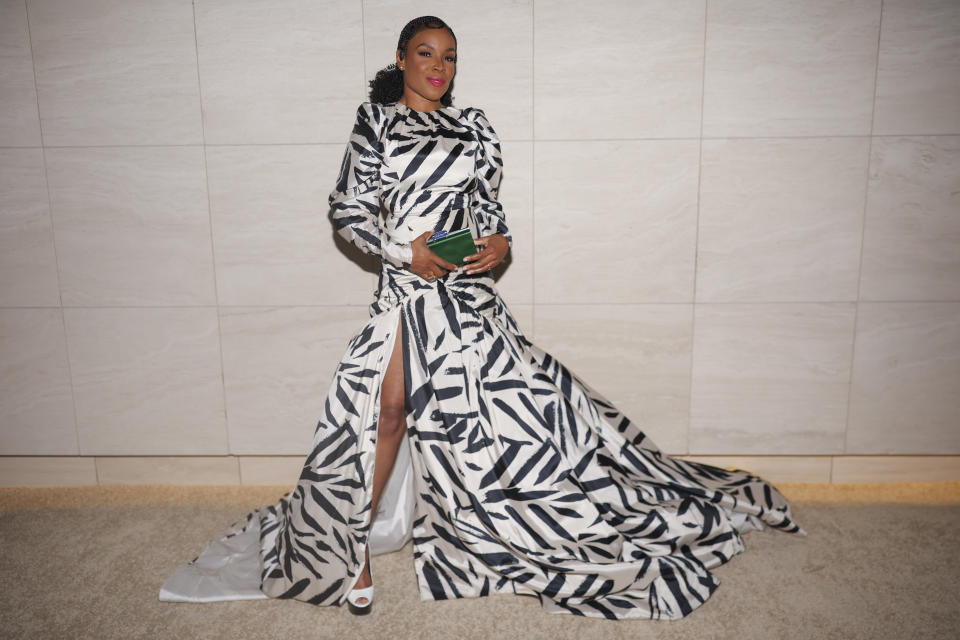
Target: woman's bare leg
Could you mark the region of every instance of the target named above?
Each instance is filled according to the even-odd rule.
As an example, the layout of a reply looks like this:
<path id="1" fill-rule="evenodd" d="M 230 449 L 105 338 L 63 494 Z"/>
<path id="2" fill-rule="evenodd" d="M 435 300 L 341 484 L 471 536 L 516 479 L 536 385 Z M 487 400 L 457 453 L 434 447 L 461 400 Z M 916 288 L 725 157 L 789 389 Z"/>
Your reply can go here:
<path id="1" fill-rule="evenodd" d="M 371 512 L 371 522 L 375 517 L 380 497 L 390 475 L 406 426 L 402 339 L 402 312 L 398 321 L 397 331 L 392 353 L 381 385 L 380 407 Z M 354 588 L 364 588 L 373 584 L 369 568 L 369 544 L 366 548 L 366 566 Z M 366 598 L 358 598 L 357 604 L 362 605 L 366 604 Z"/>

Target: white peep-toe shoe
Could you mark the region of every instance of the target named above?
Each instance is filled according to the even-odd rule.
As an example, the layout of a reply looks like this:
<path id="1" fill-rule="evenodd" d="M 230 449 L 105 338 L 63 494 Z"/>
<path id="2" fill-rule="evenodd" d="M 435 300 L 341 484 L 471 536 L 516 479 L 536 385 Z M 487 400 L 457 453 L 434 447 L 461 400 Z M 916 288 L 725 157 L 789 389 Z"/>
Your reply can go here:
<path id="1" fill-rule="evenodd" d="M 374 587 L 372 583 L 369 587 L 351 590 L 347 597 L 349 611 L 356 615 L 364 615 L 370 613 L 374 595 Z M 358 604 L 356 601 L 364 597 L 367 601 L 363 604 Z M 359 574 L 362 575 L 365 567 L 361 566 Z M 372 566 L 371 564 L 370 575 L 372 581 Z"/>

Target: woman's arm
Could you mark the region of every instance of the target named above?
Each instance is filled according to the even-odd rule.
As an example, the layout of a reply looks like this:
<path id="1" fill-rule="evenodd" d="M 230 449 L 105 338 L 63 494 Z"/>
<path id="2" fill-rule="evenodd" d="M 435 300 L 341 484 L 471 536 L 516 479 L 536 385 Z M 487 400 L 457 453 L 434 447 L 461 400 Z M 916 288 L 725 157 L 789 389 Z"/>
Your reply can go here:
<path id="1" fill-rule="evenodd" d="M 408 269 L 414 255 L 410 244 L 397 243 L 390 239 L 380 223 L 380 169 L 383 157 L 382 131 L 386 124 L 384 114 L 380 105 L 365 101 L 358 107 L 356 121 L 347 144 L 336 186 L 329 196 L 330 214 L 337 233 L 366 253 L 375 254 L 397 267 Z"/>
<path id="2" fill-rule="evenodd" d="M 476 160 L 477 185 L 473 194 L 474 210 L 478 221 L 480 237 L 501 233 L 506 239 L 508 246 L 512 246 L 512 237 L 506 223 L 503 208 L 499 200 L 499 192 L 502 175 L 503 163 L 499 138 L 482 109 L 472 107 L 470 117 L 480 144 Z"/>

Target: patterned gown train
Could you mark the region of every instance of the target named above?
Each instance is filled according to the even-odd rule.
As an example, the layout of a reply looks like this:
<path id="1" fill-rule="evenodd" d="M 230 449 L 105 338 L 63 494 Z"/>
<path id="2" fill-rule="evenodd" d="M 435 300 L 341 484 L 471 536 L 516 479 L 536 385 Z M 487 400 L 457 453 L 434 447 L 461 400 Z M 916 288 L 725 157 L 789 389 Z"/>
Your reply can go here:
<path id="1" fill-rule="evenodd" d="M 719 583 L 709 571 L 744 550 L 741 534 L 766 526 L 802 534 L 784 497 L 771 484 L 742 470 L 733 471 L 668 457 L 607 399 L 523 335 L 488 273 L 468 275 L 459 269 L 431 283 L 406 270 L 412 258 L 411 241 L 425 231 L 471 227 L 475 237 L 501 232 L 513 243 L 498 196 L 503 164 L 498 137 L 481 109 L 448 107 L 420 113 L 403 104 L 361 103 L 330 203 L 335 229 L 359 248 L 382 257 L 380 280 L 368 321 L 350 341 L 336 372 L 297 484 L 275 504 L 252 511 L 166 582 L 160 599 L 193 601 L 253 597 L 294 598 L 318 605 L 342 604 L 357 579 L 367 544 L 375 554 L 401 547 L 412 535 L 416 577 L 422 601 L 509 593 L 535 595 L 546 611 L 607 618 L 680 618 L 705 602 Z M 397 339 L 402 341 L 407 408 L 407 429 L 387 491 L 371 528 L 371 505 L 381 379 Z M 195 598 L 200 581 L 220 579 L 214 594 Z"/>

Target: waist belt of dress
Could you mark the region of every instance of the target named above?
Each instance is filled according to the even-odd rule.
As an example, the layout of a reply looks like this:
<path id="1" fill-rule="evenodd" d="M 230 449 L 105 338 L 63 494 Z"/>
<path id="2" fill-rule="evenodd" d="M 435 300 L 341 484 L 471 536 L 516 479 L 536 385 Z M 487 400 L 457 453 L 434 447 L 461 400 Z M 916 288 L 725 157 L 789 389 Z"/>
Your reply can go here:
<path id="1" fill-rule="evenodd" d="M 458 195 L 452 199 L 439 203 L 435 201 L 427 203 L 414 203 L 408 206 L 399 206 L 397 210 L 392 213 L 393 216 L 402 217 L 427 211 L 432 214 L 441 214 L 454 215 L 460 211 L 467 213 L 471 211 L 470 202 L 465 193 L 462 197 Z"/>
<path id="2" fill-rule="evenodd" d="M 409 298 L 416 298 L 422 295 L 438 292 L 441 287 L 445 294 L 456 296 L 460 301 L 482 313 L 487 313 L 493 299 L 494 283 L 492 275 L 488 272 L 477 274 L 466 274 L 463 270 L 452 271 L 433 281 L 429 281 L 408 270 L 399 268 L 383 260 L 381 271 L 381 277 L 377 300 L 371 306 L 372 315 L 382 312 Z"/>

